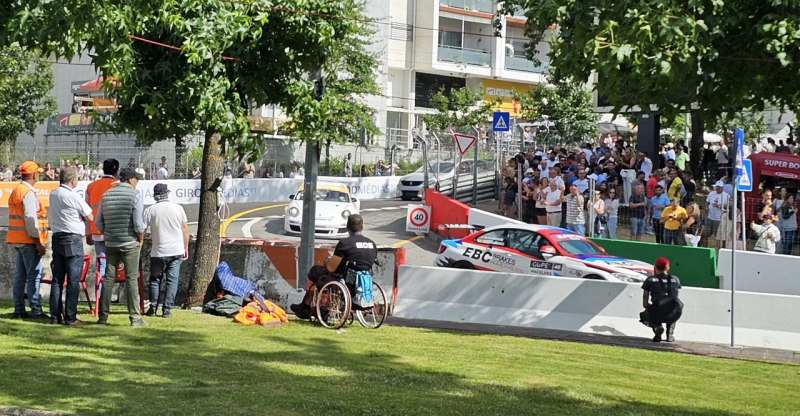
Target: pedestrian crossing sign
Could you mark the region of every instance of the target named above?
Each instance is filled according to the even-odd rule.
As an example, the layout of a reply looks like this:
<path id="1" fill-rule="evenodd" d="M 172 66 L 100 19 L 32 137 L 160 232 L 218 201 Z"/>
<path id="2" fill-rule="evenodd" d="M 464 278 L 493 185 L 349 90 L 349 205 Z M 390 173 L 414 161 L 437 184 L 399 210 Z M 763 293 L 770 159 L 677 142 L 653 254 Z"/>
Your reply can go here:
<path id="1" fill-rule="evenodd" d="M 748 159 L 741 159 L 742 166 L 742 170 L 740 175 L 738 179 L 738 190 L 742 192 L 749 192 L 753 190 L 752 179 L 752 161 Z"/>
<path id="2" fill-rule="evenodd" d="M 493 131 L 497 132 L 501 132 L 510 131 L 510 112 L 494 112 L 492 125 L 493 127 Z"/>

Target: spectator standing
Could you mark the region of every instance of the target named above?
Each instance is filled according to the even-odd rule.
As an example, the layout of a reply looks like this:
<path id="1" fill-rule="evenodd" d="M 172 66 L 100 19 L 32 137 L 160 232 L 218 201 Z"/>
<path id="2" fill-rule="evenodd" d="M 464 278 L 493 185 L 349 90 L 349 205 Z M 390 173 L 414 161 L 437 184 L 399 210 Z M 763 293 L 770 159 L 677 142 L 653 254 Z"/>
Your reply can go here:
<path id="1" fill-rule="evenodd" d="M 756 224 L 753 220 L 750 227 L 757 235 L 757 241 L 753 250 L 760 252 L 774 254 L 776 251 L 776 244 L 781 241 L 780 231 L 773 223 L 773 215 L 767 214 L 761 217 L 762 221 L 762 225 Z"/>
<path id="2" fill-rule="evenodd" d="M 165 180 L 169 179 L 170 175 L 169 170 L 168 172 L 167 164 L 166 162 L 162 162 L 160 167 L 157 172 L 157 179 L 160 180 Z"/>
<path id="3" fill-rule="evenodd" d="M 685 229 L 685 239 L 688 246 L 697 247 L 702 237 L 705 221 L 703 217 L 698 204 L 693 202 L 688 205 L 686 209 L 688 217 L 684 225 Z"/>
<path id="4" fill-rule="evenodd" d="M 51 164 L 52 163 L 47 163 L 43 171 L 44 175 L 44 181 L 55 181 L 57 177 L 56 173 Z"/>
<path id="5" fill-rule="evenodd" d="M 253 164 L 248 164 L 246 165 L 246 169 L 244 173 L 243 178 L 247 179 L 251 179 L 255 178 L 255 169 Z"/>
<path id="6" fill-rule="evenodd" d="M 549 188 L 549 181 L 547 177 L 540 179 L 539 184 L 536 190 L 536 202 L 535 207 L 538 224 L 543 225 L 547 225 L 547 212 L 545 199 L 546 195 L 545 191 Z"/>
<path id="7" fill-rule="evenodd" d="M 781 204 L 777 211 L 777 215 L 779 219 L 779 227 L 782 233 L 781 240 L 781 248 L 780 253 L 788 255 L 791 254 L 793 244 L 798 226 L 797 225 L 797 211 L 795 205 L 795 195 L 787 195 L 785 199 Z"/>
<path id="8" fill-rule="evenodd" d="M 227 156 L 225 156 L 223 164 L 223 177 L 228 178 L 232 178 L 232 165 Z"/>
<path id="9" fill-rule="evenodd" d="M 135 190 L 140 178 L 134 169 L 126 168 L 120 172 L 120 182 L 103 195 L 95 222 L 98 230 L 104 234 L 106 246 L 107 262 L 105 281 L 114 282 L 118 265 L 122 263 L 126 281 L 125 287 L 129 317 L 132 326 L 136 327 L 149 325 L 140 317 L 138 287 L 136 283 L 138 276 L 140 250 L 146 228 L 143 218 L 143 203 L 141 194 Z M 102 289 L 100 307 L 98 311 L 98 324 L 107 326 L 110 307 L 112 285 L 106 284 Z"/>
<path id="10" fill-rule="evenodd" d="M 41 258 L 45 255 L 48 236 L 47 210 L 42 206 L 36 197 L 34 186 L 43 170 L 39 165 L 31 161 L 21 163 L 19 170 L 23 180 L 13 188 L 8 200 L 8 212 L 9 216 L 7 238 L 7 243 L 13 246 L 16 252 L 16 262 L 12 284 L 12 292 L 14 307 L 12 318 L 25 318 L 30 316 L 39 319 L 49 318 L 43 313 L 40 302 L 39 288 L 41 277 Z M 30 315 L 26 312 L 24 302 L 26 291 L 31 311 Z"/>
<path id="11" fill-rule="evenodd" d="M 641 238 L 644 232 L 645 222 L 646 208 L 648 205 L 648 200 L 645 195 L 643 186 L 639 185 L 639 186 L 634 187 L 629 204 L 631 225 L 631 241 L 641 241 Z"/>
<path id="12" fill-rule="evenodd" d="M 558 188 L 558 184 L 556 180 L 549 180 L 549 187 L 545 189 L 545 202 L 547 217 L 547 224 L 551 226 L 560 227 L 562 218 L 562 203 L 564 199 L 563 197 L 562 190 Z"/>
<path id="13" fill-rule="evenodd" d="M 346 177 L 352 177 L 353 173 L 352 153 L 348 153 L 344 161 L 344 172 Z"/>
<path id="14" fill-rule="evenodd" d="M 663 224 L 661 221 L 663 209 L 670 205 L 670 201 L 668 197 L 663 194 L 663 188 L 659 184 L 655 189 L 655 196 L 650 200 L 650 204 L 652 207 L 652 220 L 656 242 L 660 244 L 663 242 L 664 228 Z"/>
<path id="15" fill-rule="evenodd" d="M 505 177 L 505 189 L 503 203 L 503 213 L 506 217 L 511 218 L 516 218 L 516 207 L 518 187 L 515 181 L 509 177 Z"/>
<path id="16" fill-rule="evenodd" d="M 673 143 L 668 143 L 667 146 L 666 157 L 667 155 L 667 162 L 670 160 L 675 160 L 676 158 L 676 152 L 675 152 Z"/>
<path id="17" fill-rule="evenodd" d="M 609 239 L 616 239 L 616 232 L 618 217 L 619 201 L 617 195 L 617 190 L 613 188 L 608 190 L 606 198 L 604 202 L 605 208 L 605 213 L 607 217 L 607 221 L 603 230 L 602 237 Z M 632 196 L 630 207 L 634 204 L 633 199 L 634 201 L 633 195 L 637 195 L 635 189 L 643 185 L 634 186 L 634 192 Z M 636 208 L 631 207 L 631 211 Z M 643 201 L 639 203 L 647 203 Z"/>
<path id="18" fill-rule="evenodd" d="M 62 170 L 59 180 L 61 185 L 51 193 L 49 198 L 50 214 L 50 226 L 52 233 L 52 261 L 53 275 L 50 296 L 50 307 L 51 323 L 74 326 L 83 325 L 83 322 L 77 319 L 77 309 L 84 258 L 83 238 L 86 232 L 86 222 L 93 222 L 92 209 L 75 190 L 79 180 L 77 169 L 70 167 Z M 62 293 L 64 289 L 64 281 L 65 275 L 67 280 L 65 306 L 62 300 Z"/>
<path id="19" fill-rule="evenodd" d="M 682 224 L 688 217 L 686 210 L 679 204 L 680 200 L 677 198 L 673 198 L 670 202 L 670 206 L 663 209 L 660 221 L 663 225 L 664 230 L 663 243 L 673 245 L 679 245 L 679 234 Z"/>
<path id="20" fill-rule="evenodd" d="M 97 180 L 88 185 L 86 192 L 86 201 L 92 210 L 92 214 L 95 219 L 98 215 L 99 209 L 104 194 L 115 185 L 118 183 L 116 176 L 119 171 L 119 161 L 115 159 L 106 159 L 103 163 L 103 175 Z M 87 245 L 93 245 L 95 249 L 95 255 L 100 262 L 99 267 L 99 272 L 101 276 L 105 276 L 106 268 L 106 248 L 104 235 L 97 228 L 94 220 L 89 221 L 88 233 L 86 236 Z M 108 283 L 113 287 L 113 281 Z"/>
<path id="21" fill-rule="evenodd" d="M 594 195 L 594 199 L 592 203 L 592 207 L 594 216 L 594 237 L 600 238 L 604 230 L 603 225 L 607 222 L 607 218 L 605 215 L 605 203 L 601 191 L 595 189 Z"/>
<path id="22" fill-rule="evenodd" d="M 569 194 L 564 199 L 566 203 L 566 221 L 567 229 L 582 235 L 586 235 L 585 224 L 586 219 L 585 212 L 585 201 L 579 190 L 578 186 L 574 183 L 570 187 Z"/>
<path id="23" fill-rule="evenodd" d="M 678 145 L 676 150 L 675 163 L 676 167 L 681 171 L 684 171 L 686 168 L 686 163 L 690 161 L 689 154 L 684 151 L 684 147 L 682 145 Z"/>
<path id="24" fill-rule="evenodd" d="M 683 194 L 681 198 L 681 205 L 685 207 L 694 201 L 697 186 L 695 181 L 694 181 L 692 172 L 689 170 L 682 171 L 683 179 L 682 185 L 683 189 Z"/>
<path id="25" fill-rule="evenodd" d="M 635 170 L 638 172 L 644 172 L 644 179 L 648 180 L 653 171 L 653 163 L 649 158 L 647 152 L 640 151 L 637 156 L 638 159 L 635 165 Z"/>
<path id="26" fill-rule="evenodd" d="M 716 172 L 715 177 L 719 177 L 723 175 L 720 169 L 724 169 L 729 163 L 729 152 L 724 140 L 721 140 L 718 148 L 715 155 L 716 161 Z"/>
<path id="27" fill-rule="evenodd" d="M 177 291 L 181 264 L 188 259 L 189 229 L 186 215 L 182 206 L 169 200 L 169 192 L 167 184 L 160 183 L 155 185 L 152 195 L 157 203 L 144 210 L 144 221 L 151 231 L 152 247 L 150 261 L 149 295 L 150 305 L 146 315 L 154 317 L 157 313 L 161 281 L 166 274 L 166 291 L 164 301 L 162 305 L 162 317 L 167 318 L 171 317 L 171 311 Z"/>
<path id="28" fill-rule="evenodd" d="M 715 242 L 713 248 L 718 249 L 719 247 L 719 243 L 716 239 L 717 232 L 720 226 L 722 219 L 723 211 L 729 204 L 730 197 L 727 193 L 723 192 L 724 183 L 721 181 L 717 181 L 714 186 L 714 191 L 710 193 L 706 199 L 707 222 L 706 227 L 706 236 L 714 236 Z"/>
<path id="29" fill-rule="evenodd" d="M 144 164 L 142 163 L 140 163 L 138 167 L 138 168 L 135 169 L 135 172 L 143 178 L 146 177 L 146 172 L 144 168 Z"/>
<path id="30" fill-rule="evenodd" d="M 102 166 L 102 162 L 98 162 L 95 168 L 91 170 L 89 177 L 90 182 L 91 181 L 96 181 L 96 180 L 101 178 L 103 174 Z"/>
<path id="31" fill-rule="evenodd" d="M 674 169 L 669 171 L 669 175 L 670 183 L 668 189 L 667 195 L 670 200 L 676 198 L 680 199 L 682 197 L 683 183 L 681 179 L 678 175 L 677 170 Z"/>
<path id="32" fill-rule="evenodd" d="M 523 183 L 523 194 L 521 198 L 525 205 L 525 208 L 523 212 L 523 221 L 529 224 L 536 224 L 537 222 L 536 208 L 537 200 L 537 195 L 539 191 L 539 180 L 531 177 L 532 178 L 525 178 L 531 180 Z M 532 175 L 533 170 L 529 169 Z"/>
<path id="33" fill-rule="evenodd" d="M 578 193 L 582 195 L 588 190 L 589 186 L 589 181 L 586 175 L 586 170 L 580 170 L 577 172 L 578 178 L 571 184 L 577 187 Z"/>
<path id="34" fill-rule="evenodd" d="M 682 314 L 683 304 L 678 297 L 678 292 L 681 287 L 680 280 L 675 276 L 669 274 L 670 265 L 666 258 L 660 257 L 655 262 L 654 274 L 648 277 L 643 284 L 643 304 L 645 311 L 640 316 L 642 322 L 651 327 L 655 335 L 652 342 L 661 342 L 664 331 L 663 325 L 666 324 L 667 342 L 674 342 L 674 334 L 675 324 Z"/>
<path id="35" fill-rule="evenodd" d="M 13 171 L 10 169 L 8 164 L 3 164 L 2 171 L 1 173 L 0 171 L 0 181 L 5 182 L 11 182 L 13 179 Z"/>
<path id="36" fill-rule="evenodd" d="M 733 224 L 735 220 L 737 224 L 740 224 L 742 216 L 741 209 L 738 209 L 736 218 L 734 220 L 732 205 L 732 198 L 728 198 L 728 204 L 723 208 L 722 219 L 720 223 L 716 238 L 720 244 L 720 248 L 732 248 L 735 243 L 737 250 L 742 250 L 742 242 L 739 236 L 734 237 L 733 232 Z M 741 227 L 737 227 L 737 232 L 742 233 Z M 738 205 L 741 206 L 741 200 Z"/>
<path id="37" fill-rule="evenodd" d="M 190 175 L 191 179 L 200 179 L 201 175 L 201 171 L 200 171 L 198 162 L 194 161 L 196 162 L 193 162 L 192 170 L 190 171 Z"/>

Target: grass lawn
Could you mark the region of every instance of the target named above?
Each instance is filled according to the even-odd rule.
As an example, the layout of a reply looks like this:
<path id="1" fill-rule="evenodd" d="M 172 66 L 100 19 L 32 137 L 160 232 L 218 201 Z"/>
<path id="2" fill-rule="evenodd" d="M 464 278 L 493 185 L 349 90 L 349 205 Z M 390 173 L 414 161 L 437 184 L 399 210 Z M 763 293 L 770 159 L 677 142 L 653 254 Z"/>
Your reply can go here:
<path id="1" fill-rule="evenodd" d="M 595 345 L 386 326 L 374 332 L 354 326 L 341 333 L 297 321 L 279 328 L 244 327 L 218 317 L 181 311 L 173 312 L 173 319 L 150 318 L 151 327 L 131 329 L 121 309 L 111 317 L 112 326 L 60 327 L 8 319 L 12 310 L 9 301 L 0 303 L 0 405 L 100 415 L 262 415 L 531 415 L 580 414 L 636 415 L 649 414 L 697 415 L 728 414 L 798 414 L 800 402 L 800 366 L 741 361 Z"/>

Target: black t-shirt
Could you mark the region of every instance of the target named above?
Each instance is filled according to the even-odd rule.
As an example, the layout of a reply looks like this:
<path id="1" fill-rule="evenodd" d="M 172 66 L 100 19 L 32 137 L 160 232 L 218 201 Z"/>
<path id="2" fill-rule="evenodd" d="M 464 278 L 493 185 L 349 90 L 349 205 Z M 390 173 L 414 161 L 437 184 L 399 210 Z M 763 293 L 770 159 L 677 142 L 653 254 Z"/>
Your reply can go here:
<path id="1" fill-rule="evenodd" d="M 360 271 L 370 271 L 377 257 L 377 246 L 372 240 L 360 234 L 355 234 L 339 241 L 333 254 L 343 259 L 336 271 L 337 274 L 343 274 L 349 261 L 351 270 Z"/>
<path id="2" fill-rule="evenodd" d="M 644 282 L 641 289 L 648 291 L 653 300 L 664 297 L 671 297 L 677 299 L 678 297 L 678 291 L 681 287 L 680 281 L 676 276 L 662 274 L 658 275 L 650 275 Z"/>
<path id="3" fill-rule="evenodd" d="M 635 207 L 630 209 L 630 217 L 635 218 L 644 218 L 645 214 L 645 210 L 646 206 Z M 645 195 L 638 195 L 634 193 L 631 196 L 629 202 L 638 204 L 639 203 L 646 202 Z"/>

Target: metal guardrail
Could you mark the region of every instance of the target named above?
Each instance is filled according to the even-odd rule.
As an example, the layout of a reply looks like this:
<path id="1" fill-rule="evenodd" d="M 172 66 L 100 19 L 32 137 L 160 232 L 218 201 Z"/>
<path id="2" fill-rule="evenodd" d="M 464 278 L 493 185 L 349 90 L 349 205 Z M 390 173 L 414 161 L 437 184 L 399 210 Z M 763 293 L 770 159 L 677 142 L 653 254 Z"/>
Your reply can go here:
<path id="1" fill-rule="evenodd" d="M 478 172 L 477 183 L 477 190 L 478 202 L 488 201 L 496 198 L 496 173 L 493 171 Z M 468 203 L 472 202 L 473 176 L 471 172 L 458 175 L 457 184 L 457 199 L 462 202 Z M 442 180 L 439 184 L 439 192 L 445 195 L 452 197 L 453 192 L 453 178 Z"/>

